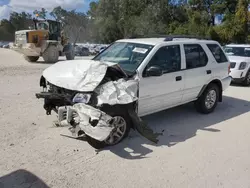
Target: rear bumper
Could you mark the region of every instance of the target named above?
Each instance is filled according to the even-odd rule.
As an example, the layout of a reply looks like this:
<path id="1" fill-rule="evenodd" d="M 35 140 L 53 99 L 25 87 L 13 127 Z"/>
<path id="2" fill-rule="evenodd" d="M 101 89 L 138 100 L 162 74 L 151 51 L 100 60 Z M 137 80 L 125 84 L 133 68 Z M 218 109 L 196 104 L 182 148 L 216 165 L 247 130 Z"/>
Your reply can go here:
<path id="1" fill-rule="evenodd" d="M 240 79 L 244 79 L 248 71 L 248 69 L 243 70 L 239 70 L 231 69 L 230 75 L 232 78 L 232 79 L 236 80 L 234 79 L 239 80 Z"/>
<path id="2" fill-rule="evenodd" d="M 21 44 L 16 44 L 12 43 L 11 45 L 10 43 L 10 49 L 11 49 L 15 51 L 25 55 L 26 56 L 40 56 L 41 50 L 41 49 L 36 47 L 33 43 Z"/>
<path id="3" fill-rule="evenodd" d="M 230 76 L 227 77 L 221 80 L 222 84 L 222 90 L 224 91 L 229 87 L 232 80 L 232 77 Z"/>

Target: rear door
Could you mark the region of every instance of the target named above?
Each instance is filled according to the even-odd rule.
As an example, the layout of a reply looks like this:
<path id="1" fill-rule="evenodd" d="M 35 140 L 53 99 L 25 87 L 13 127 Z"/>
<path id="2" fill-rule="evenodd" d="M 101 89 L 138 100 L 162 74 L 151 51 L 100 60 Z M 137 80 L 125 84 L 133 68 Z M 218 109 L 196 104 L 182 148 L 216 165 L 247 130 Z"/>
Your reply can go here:
<path id="1" fill-rule="evenodd" d="M 186 68 L 184 72 L 185 72 L 185 82 L 183 98 L 183 103 L 192 101 L 196 99 L 203 86 L 208 83 L 209 83 L 212 77 L 212 65 L 210 60 L 209 62 L 208 53 L 207 55 L 205 51 L 206 47 L 204 44 L 201 44 L 195 43 L 189 44 L 188 43 L 183 45 L 185 56 Z"/>
<path id="2" fill-rule="evenodd" d="M 181 71 L 183 59 L 182 61 L 181 50 L 179 43 L 178 45 L 173 45 L 163 46 L 158 49 L 144 69 L 140 82 L 139 96 L 139 103 L 138 112 L 140 116 L 150 114 L 159 111 L 163 110 L 170 107 L 175 106 L 181 103 L 184 85 L 184 73 Z M 157 66 L 161 68 L 164 74 L 160 76 L 146 76 L 145 73 L 146 69 L 153 66 Z"/>
<path id="3" fill-rule="evenodd" d="M 209 44 L 206 45 L 211 53 L 211 57 L 213 65 L 213 79 L 218 79 L 220 80 L 224 78 L 228 77 L 229 71 L 229 67 L 230 65 L 228 60 L 224 52 L 221 48 L 219 44 L 213 43 Z"/>

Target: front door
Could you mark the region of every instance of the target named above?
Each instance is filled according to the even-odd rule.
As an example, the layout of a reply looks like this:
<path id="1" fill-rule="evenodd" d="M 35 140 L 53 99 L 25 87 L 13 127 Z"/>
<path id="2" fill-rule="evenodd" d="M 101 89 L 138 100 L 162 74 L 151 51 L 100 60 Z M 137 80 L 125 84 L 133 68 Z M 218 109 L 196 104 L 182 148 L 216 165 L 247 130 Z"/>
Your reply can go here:
<path id="1" fill-rule="evenodd" d="M 139 103 L 138 112 L 140 116 L 146 115 L 160 111 L 170 107 L 175 106 L 181 103 L 182 99 L 182 93 L 184 86 L 184 74 L 181 70 L 182 66 L 182 60 L 181 56 L 180 45 L 171 45 L 165 46 L 159 48 L 158 50 L 151 59 L 142 74 L 139 87 Z M 148 74 L 149 67 L 157 68 L 162 71 L 162 75 L 152 75 Z"/>

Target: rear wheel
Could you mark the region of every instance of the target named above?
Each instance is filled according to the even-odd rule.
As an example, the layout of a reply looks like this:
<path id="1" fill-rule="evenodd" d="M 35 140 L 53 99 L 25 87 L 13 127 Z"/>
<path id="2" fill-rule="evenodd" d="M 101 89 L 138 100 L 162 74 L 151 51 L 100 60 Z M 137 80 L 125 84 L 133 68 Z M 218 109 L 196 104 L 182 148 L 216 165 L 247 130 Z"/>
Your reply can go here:
<path id="1" fill-rule="evenodd" d="M 108 114 L 112 116 L 113 118 L 113 120 L 109 123 L 111 124 L 115 127 L 107 139 L 103 141 L 99 141 L 94 139 L 89 136 L 87 136 L 87 141 L 90 145 L 96 149 L 100 149 L 105 147 L 106 146 L 111 146 L 115 145 L 119 143 L 125 138 L 128 136 L 131 127 L 131 123 L 132 123 L 129 116 L 128 115 L 127 111 L 121 112 L 120 113 L 115 110 L 112 111 L 114 112 L 105 112 Z"/>
<path id="2" fill-rule="evenodd" d="M 250 71 L 248 71 L 248 73 L 247 73 L 244 81 L 243 82 L 244 87 L 245 86 L 249 86 L 250 84 Z"/>
<path id="3" fill-rule="evenodd" d="M 37 62 L 37 61 L 39 58 L 39 56 L 25 56 L 25 59 L 29 62 Z"/>
<path id="4" fill-rule="evenodd" d="M 219 87 L 215 84 L 209 84 L 206 89 L 203 93 L 195 103 L 195 106 L 198 112 L 205 114 L 209 114 L 209 113 L 213 112 L 216 107 L 218 103 L 219 95 Z"/>
<path id="5" fill-rule="evenodd" d="M 59 52 L 57 47 L 53 45 L 52 45 L 48 47 L 44 52 L 42 56 L 45 62 L 52 63 L 54 63 L 58 61 L 59 57 Z"/>
<path id="6" fill-rule="evenodd" d="M 65 53 L 67 61 L 68 60 L 74 60 L 75 56 L 75 54 L 74 50 L 72 50 L 70 51 L 66 53 Z"/>

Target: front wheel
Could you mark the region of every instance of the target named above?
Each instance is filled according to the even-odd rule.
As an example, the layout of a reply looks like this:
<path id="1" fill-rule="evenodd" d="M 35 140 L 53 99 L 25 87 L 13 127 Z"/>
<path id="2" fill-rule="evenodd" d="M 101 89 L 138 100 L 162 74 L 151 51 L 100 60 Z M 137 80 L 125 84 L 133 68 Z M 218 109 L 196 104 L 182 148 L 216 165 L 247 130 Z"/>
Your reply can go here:
<path id="1" fill-rule="evenodd" d="M 51 45 L 44 51 L 44 52 L 42 56 L 45 62 L 50 63 L 56 63 L 58 61 L 59 57 L 59 52 L 57 46 Z"/>
<path id="2" fill-rule="evenodd" d="M 195 106 L 198 112 L 205 114 L 209 114 L 209 113 L 213 112 L 216 107 L 218 103 L 219 95 L 219 89 L 217 85 L 215 84 L 209 84 L 206 89 L 196 102 L 195 101 Z"/>
<path id="3" fill-rule="evenodd" d="M 248 71 L 248 73 L 247 73 L 244 81 L 243 82 L 244 87 L 245 86 L 249 86 L 250 84 L 250 71 Z"/>
<path id="4" fill-rule="evenodd" d="M 75 54 L 74 50 L 72 50 L 70 51 L 66 53 L 65 53 L 67 61 L 68 60 L 74 60 L 75 58 Z"/>
<path id="5" fill-rule="evenodd" d="M 100 149 L 105 147 L 107 146 L 111 146 L 115 145 L 119 143 L 125 138 L 128 136 L 131 127 L 131 123 L 132 123 L 129 116 L 127 112 L 118 113 L 116 110 L 113 110 L 113 112 L 105 112 L 108 114 L 112 116 L 113 118 L 110 124 L 114 126 L 114 129 L 106 140 L 102 141 L 95 140 L 95 139 L 89 136 L 87 136 L 87 141 L 90 145 L 96 149 Z"/>

